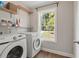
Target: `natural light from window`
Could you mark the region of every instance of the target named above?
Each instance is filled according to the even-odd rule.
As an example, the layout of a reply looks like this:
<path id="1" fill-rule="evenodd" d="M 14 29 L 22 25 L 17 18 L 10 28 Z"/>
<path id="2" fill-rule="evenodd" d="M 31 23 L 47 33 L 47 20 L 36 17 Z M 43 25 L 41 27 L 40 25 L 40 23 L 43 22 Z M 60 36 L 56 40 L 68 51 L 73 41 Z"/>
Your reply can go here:
<path id="1" fill-rule="evenodd" d="M 41 23 L 41 34 L 44 39 L 47 40 L 51 41 L 55 39 L 54 33 L 55 27 L 54 29 L 55 25 L 55 14 L 52 12 L 49 12 L 42 14 L 41 20 L 42 18 Z"/>
<path id="2" fill-rule="evenodd" d="M 48 41 L 52 41 L 56 42 L 56 25 L 57 13 L 57 9 L 55 8 L 48 9 L 47 7 L 47 9 L 43 9 L 40 11 L 39 11 L 38 15 L 39 13 L 39 25 L 40 23 L 39 28 L 40 26 L 39 30 L 40 28 L 41 37 L 43 40 Z"/>

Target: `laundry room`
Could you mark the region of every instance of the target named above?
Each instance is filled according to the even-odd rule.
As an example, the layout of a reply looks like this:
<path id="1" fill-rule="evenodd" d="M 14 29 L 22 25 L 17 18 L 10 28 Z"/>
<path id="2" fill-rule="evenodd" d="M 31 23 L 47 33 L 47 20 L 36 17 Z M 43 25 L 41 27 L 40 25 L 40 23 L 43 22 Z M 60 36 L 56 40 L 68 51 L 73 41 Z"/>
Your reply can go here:
<path id="1" fill-rule="evenodd" d="M 78 21 L 79 5 L 78 6 L 79 2 L 77 1 L 0 1 L 0 58 L 72 58 L 79 57 L 78 44 L 79 43 L 78 38 Z"/>

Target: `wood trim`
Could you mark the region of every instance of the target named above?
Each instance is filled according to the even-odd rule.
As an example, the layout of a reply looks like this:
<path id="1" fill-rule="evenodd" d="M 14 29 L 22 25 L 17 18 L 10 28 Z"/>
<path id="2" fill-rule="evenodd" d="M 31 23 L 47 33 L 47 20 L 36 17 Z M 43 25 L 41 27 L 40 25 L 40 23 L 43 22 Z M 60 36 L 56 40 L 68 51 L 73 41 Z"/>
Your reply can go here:
<path id="1" fill-rule="evenodd" d="M 48 49 L 47 48 L 43 48 L 40 50 L 47 51 L 48 52 L 57 54 L 68 57 L 72 57 L 70 58 L 74 57 L 73 54 L 68 53 L 60 51 Z"/>
<path id="2" fill-rule="evenodd" d="M 26 8 L 20 5 L 17 5 L 17 8 L 21 9 L 29 13 L 33 13 L 32 10 L 31 10 L 28 8 Z"/>

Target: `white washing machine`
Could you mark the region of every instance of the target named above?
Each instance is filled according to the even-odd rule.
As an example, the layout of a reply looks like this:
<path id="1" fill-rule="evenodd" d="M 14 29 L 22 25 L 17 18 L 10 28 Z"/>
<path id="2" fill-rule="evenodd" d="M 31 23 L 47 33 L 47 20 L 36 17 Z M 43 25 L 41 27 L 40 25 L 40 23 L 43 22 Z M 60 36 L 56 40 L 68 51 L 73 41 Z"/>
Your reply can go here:
<path id="1" fill-rule="evenodd" d="M 38 33 L 30 32 L 32 33 L 26 33 L 27 41 L 27 57 L 29 58 L 33 57 L 40 51 L 41 47 L 41 39 L 40 41 Z"/>
<path id="2" fill-rule="evenodd" d="M 10 35 L 6 37 L 4 36 L 0 36 L 0 57 L 3 58 L 26 58 L 27 56 L 27 47 L 26 40 L 26 36 L 21 34 L 15 34 L 17 35 L 13 34 L 15 35 Z"/>
<path id="3" fill-rule="evenodd" d="M 41 49 L 41 39 L 40 41 L 39 36 L 37 32 L 24 32 L 21 31 L 17 33 L 24 34 L 26 35 L 27 43 L 27 57 L 30 58 L 35 57 L 33 56 L 37 55 L 37 52 L 38 54 Z"/>

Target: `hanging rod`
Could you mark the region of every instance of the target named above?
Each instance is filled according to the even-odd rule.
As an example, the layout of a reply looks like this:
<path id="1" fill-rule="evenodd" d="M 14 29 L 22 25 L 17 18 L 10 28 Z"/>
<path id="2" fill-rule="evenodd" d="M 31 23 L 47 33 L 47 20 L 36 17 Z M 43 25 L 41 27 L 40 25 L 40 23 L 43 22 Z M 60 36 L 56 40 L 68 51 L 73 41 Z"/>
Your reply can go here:
<path id="1" fill-rule="evenodd" d="M 34 8 L 36 9 L 48 6 L 52 5 L 57 4 L 57 8 L 59 3 L 60 2 L 57 2 L 53 3 L 45 5 L 38 7 Z"/>

